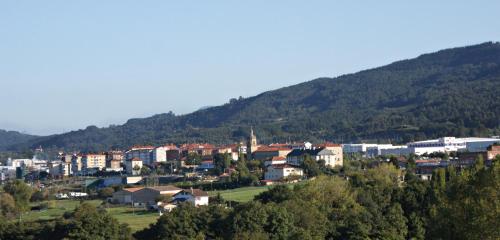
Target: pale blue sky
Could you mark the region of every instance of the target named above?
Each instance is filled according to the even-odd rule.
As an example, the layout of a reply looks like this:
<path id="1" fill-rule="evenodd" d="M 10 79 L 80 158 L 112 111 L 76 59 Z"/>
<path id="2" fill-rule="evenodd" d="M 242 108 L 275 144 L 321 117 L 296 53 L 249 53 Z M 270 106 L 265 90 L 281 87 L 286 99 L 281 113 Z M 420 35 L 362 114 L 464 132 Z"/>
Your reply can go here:
<path id="1" fill-rule="evenodd" d="M 124 123 L 127 119 L 171 111 L 177 114 L 187 113 L 204 106 L 223 104 L 233 97 L 248 96 L 320 77 L 331 77 L 382 65 L 395 61 L 446 48 L 500 40 L 500 1 L 420 1 L 362 1 L 123 1 L 29 1 L 0 1 L 0 129 L 16 130 L 36 134 L 49 134 L 84 128 L 89 125 L 105 126 Z"/>

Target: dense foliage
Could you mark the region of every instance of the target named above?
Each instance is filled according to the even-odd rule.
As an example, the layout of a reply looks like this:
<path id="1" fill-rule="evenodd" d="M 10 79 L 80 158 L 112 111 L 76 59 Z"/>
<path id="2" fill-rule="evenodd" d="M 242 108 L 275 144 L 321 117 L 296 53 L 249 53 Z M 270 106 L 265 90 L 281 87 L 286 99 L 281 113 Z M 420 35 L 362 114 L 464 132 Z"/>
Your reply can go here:
<path id="1" fill-rule="evenodd" d="M 436 171 L 431 182 L 419 180 L 413 173 L 409 172 L 405 175 L 406 181 L 402 183 L 403 173 L 390 164 L 383 164 L 373 169 L 351 172 L 349 181 L 336 177 L 321 176 L 302 185 L 289 186 L 283 185 L 275 187 L 257 196 L 254 201 L 227 208 L 219 204 L 196 208 L 190 205 L 183 205 L 164 215 L 156 223 L 134 235 L 138 239 L 500 239 L 500 232 L 497 224 L 500 218 L 498 191 L 500 182 L 500 158 L 488 169 L 479 161 L 472 169 L 458 170 L 451 168 Z"/>
<path id="2" fill-rule="evenodd" d="M 386 66 L 334 78 L 322 78 L 300 84 L 263 93 L 255 97 L 235 99 L 224 105 L 200 110 L 193 113 L 179 116 L 169 113 L 142 119 L 131 119 L 125 125 L 100 128 L 94 126 L 60 135 L 39 138 L 26 144 L 18 145 L 17 149 L 38 146 L 85 150 L 103 150 L 111 148 L 123 148 L 136 144 L 153 144 L 195 142 L 225 143 L 239 141 L 248 135 L 249 128 L 253 125 L 261 142 L 273 142 L 289 140 L 297 140 L 346 142 L 364 140 L 376 140 L 388 142 L 400 142 L 451 135 L 456 136 L 475 136 L 500 135 L 500 96 L 497 91 L 500 87 L 500 43 L 485 43 L 479 45 L 445 50 L 430 54 L 426 54 L 414 59 L 396 62 Z"/>
<path id="3" fill-rule="evenodd" d="M 0 129 L 0 150 L 1 150 L 11 145 L 12 145 L 25 142 L 33 139 L 37 137 L 35 136 L 21 133 L 14 131 L 8 131 Z"/>
<path id="4" fill-rule="evenodd" d="M 374 239 L 500 239 L 500 230 L 497 225 L 500 218 L 500 199 L 498 195 L 500 187 L 500 156 L 498 156 L 489 167 L 485 166 L 481 158 L 469 169 L 442 168 L 435 171 L 431 181 L 422 181 L 411 171 L 403 172 L 389 163 L 365 170 L 358 170 L 354 167 L 345 170 L 345 178 L 321 175 L 302 184 L 290 185 L 278 185 L 256 196 L 253 201 L 238 204 L 234 203 L 227 204 L 220 195 L 214 198 L 209 206 L 195 207 L 188 203 L 182 204 L 171 212 L 165 214 L 147 228 L 131 235 L 130 228 L 124 224 L 120 224 L 105 211 L 84 203 L 73 211 L 54 221 L 27 223 L 8 220 L 8 217 L 0 217 L 0 239 L 159 239 Z M 15 208 L 14 198 L 2 196 L 3 208 Z M 13 183 L 8 191 L 15 195 L 23 191 L 11 189 L 20 187 Z"/>
<path id="5" fill-rule="evenodd" d="M 61 218 L 54 221 L 28 223 L 20 222 L 8 222 L 0 218 L 0 239 L 5 240 L 27 240 L 31 239 L 44 240 L 74 239 L 89 240 L 121 240 L 132 239 L 130 228 L 125 224 L 121 224 L 107 213 L 104 209 L 98 209 L 88 203 L 84 203 L 70 213 L 67 213 Z"/>

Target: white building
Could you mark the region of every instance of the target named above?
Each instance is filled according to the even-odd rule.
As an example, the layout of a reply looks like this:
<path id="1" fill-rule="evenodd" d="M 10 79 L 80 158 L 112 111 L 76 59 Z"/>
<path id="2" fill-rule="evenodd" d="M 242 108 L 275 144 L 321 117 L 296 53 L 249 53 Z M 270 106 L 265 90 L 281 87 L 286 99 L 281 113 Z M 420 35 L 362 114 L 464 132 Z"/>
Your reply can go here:
<path id="1" fill-rule="evenodd" d="M 209 197 L 207 192 L 203 191 L 200 189 L 191 189 L 187 190 L 183 190 L 177 193 L 173 196 L 173 202 L 177 203 L 182 202 L 189 202 L 193 204 L 195 206 L 201 206 L 205 205 L 205 206 L 209 204 Z"/>
<path id="2" fill-rule="evenodd" d="M 419 155 L 426 153 L 441 152 L 448 152 L 467 151 L 471 152 L 486 151 L 487 147 L 495 143 L 500 143 L 500 139 L 492 138 L 476 138 L 472 137 L 468 138 L 442 137 L 444 138 L 408 143 L 407 146 L 412 153 Z"/>
<path id="3" fill-rule="evenodd" d="M 407 146 L 401 145 L 399 146 L 393 146 L 392 148 L 388 148 L 380 149 L 379 151 L 379 155 L 392 155 L 401 156 L 408 155 L 412 152 L 410 150 Z"/>
<path id="4" fill-rule="evenodd" d="M 346 153 L 350 154 L 353 153 L 366 153 L 368 148 L 372 147 L 376 147 L 379 145 L 377 144 L 371 144 L 361 143 L 359 144 L 342 144 L 343 152 Z"/>
<path id="5" fill-rule="evenodd" d="M 129 160 L 127 160 L 125 161 L 125 165 L 127 173 L 128 174 L 134 175 L 138 175 L 140 174 L 140 170 L 143 167 L 143 163 L 141 159 L 137 158 L 133 158 Z M 139 170 L 135 170 L 138 169 L 139 169 Z"/>
<path id="6" fill-rule="evenodd" d="M 466 151 L 471 152 L 480 152 L 487 151 L 487 148 L 492 145 L 496 143 L 500 143 L 500 139 L 496 138 L 474 138 L 470 137 L 472 138 L 463 138 L 466 144 Z"/>
<path id="7" fill-rule="evenodd" d="M 442 138 L 408 143 L 404 146 L 394 146 L 391 144 L 367 144 L 363 143 L 359 144 L 343 144 L 343 153 L 361 153 L 368 157 L 372 157 L 382 155 L 407 155 L 412 154 L 421 155 L 427 153 L 427 154 L 435 152 L 455 152 L 460 151 L 477 152 L 486 151 L 487 147 L 495 143 L 500 143 L 500 139 L 496 138 L 480 138 L 472 137 L 466 138 L 442 137 Z"/>
<path id="8" fill-rule="evenodd" d="M 303 176 L 303 172 L 301 168 L 299 168 L 286 164 L 279 164 L 277 165 L 269 165 L 267 168 L 265 175 L 265 180 L 275 181 L 282 180 L 290 176 Z"/>
<path id="9" fill-rule="evenodd" d="M 264 166 L 267 167 L 271 165 L 275 165 L 284 164 L 286 163 L 286 157 L 280 156 L 276 156 L 272 157 L 270 160 L 266 160 L 264 163 Z"/>
<path id="10" fill-rule="evenodd" d="M 166 153 L 169 148 L 167 147 L 156 147 L 158 148 L 154 148 L 151 153 L 152 155 L 152 162 L 156 163 L 157 162 L 166 162 L 167 160 L 167 153 Z"/>

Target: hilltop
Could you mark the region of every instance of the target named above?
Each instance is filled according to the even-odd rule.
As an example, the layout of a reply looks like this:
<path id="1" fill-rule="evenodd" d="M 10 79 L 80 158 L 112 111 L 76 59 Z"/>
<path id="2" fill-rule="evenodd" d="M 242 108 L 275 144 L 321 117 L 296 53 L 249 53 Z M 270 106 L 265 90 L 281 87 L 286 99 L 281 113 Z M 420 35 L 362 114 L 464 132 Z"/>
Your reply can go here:
<path id="1" fill-rule="evenodd" d="M 37 146 L 87 150 L 102 150 L 112 148 L 123 148 L 136 144 L 153 144 L 193 142 L 229 143 L 242 140 L 248 133 L 250 126 L 254 127 L 260 141 L 269 142 L 296 140 L 347 142 L 366 140 L 389 142 L 399 142 L 444 136 L 483 136 L 500 134 L 500 99 L 498 91 L 500 87 L 500 44 L 489 42 L 477 45 L 443 50 L 412 59 L 395 62 L 389 65 L 332 78 L 321 78 L 295 85 L 263 93 L 249 98 L 233 99 L 228 103 L 220 106 L 205 108 L 189 114 L 177 116 L 171 113 L 159 114 L 148 118 L 132 119 L 122 125 L 103 128 L 92 126 L 83 129 L 62 134 L 36 138 L 10 148 L 17 149 Z"/>

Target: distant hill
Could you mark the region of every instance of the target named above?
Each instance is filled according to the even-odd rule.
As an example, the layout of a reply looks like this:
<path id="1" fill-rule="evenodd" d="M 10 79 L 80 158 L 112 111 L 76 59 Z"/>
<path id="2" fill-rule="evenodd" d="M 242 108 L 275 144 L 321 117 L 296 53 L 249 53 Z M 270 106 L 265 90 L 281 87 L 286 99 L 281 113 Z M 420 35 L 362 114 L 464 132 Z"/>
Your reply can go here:
<path id="1" fill-rule="evenodd" d="M 21 133 L 14 131 L 8 131 L 0 129 L 0 150 L 2 150 L 12 145 L 26 142 L 27 141 L 35 139 L 37 136 L 30 135 Z"/>
<path id="2" fill-rule="evenodd" d="M 168 113 L 141 119 L 132 119 L 123 125 L 106 128 L 88 127 L 84 129 L 63 134 L 40 138 L 15 146 L 18 148 L 38 146 L 90 150 L 101 150 L 111 148 L 123 148 L 135 144 L 160 144 L 170 142 L 200 142 L 227 143 L 241 140 L 248 134 L 249 128 L 253 126 L 260 141 L 269 142 L 296 140 L 347 142 L 365 140 L 374 140 L 388 142 L 401 142 L 441 136 L 483 136 L 500 134 L 500 44 L 490 42 L 477 45 L 444 50 L 434 53 L 422 55 L 414 59 L 400 61 L 381 67 L 332 78 L 321 78 L 295 85 L 263 93 L 254 97 L 234 99 L 225 105 L 199 110 L 190 114 L 178 116 Z"/>

